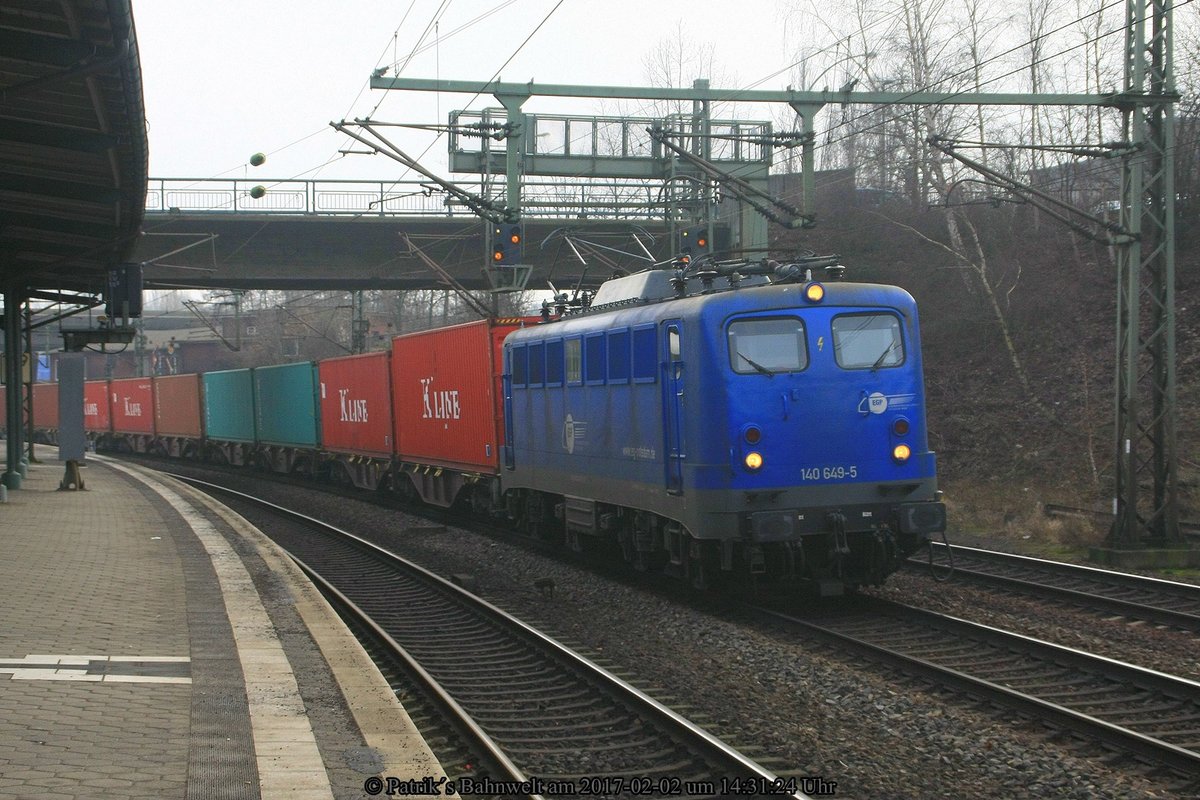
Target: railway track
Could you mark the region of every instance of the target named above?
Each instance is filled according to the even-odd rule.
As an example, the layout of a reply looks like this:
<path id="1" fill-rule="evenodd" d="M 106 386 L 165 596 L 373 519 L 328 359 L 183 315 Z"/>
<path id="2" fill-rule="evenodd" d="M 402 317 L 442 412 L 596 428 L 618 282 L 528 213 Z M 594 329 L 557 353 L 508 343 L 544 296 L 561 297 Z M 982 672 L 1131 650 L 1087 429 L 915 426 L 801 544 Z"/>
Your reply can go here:
<path id="1" fill-rule="evenodd" d="M 176 474 L 178 479 L 221 496 L 255 520 L 327 591 L 403 659 L 438 698 L 444 713 L 458 715 L 457 729 L 476 732 L 475 747 L 483 749 L 507 772 L 496 779 L 524 783 L 525 796 L 582 794 L 596 796 L 803 796 L 793 780 L 781 779 L 648 696 L 569 649 L 458 586 L 359 537 L 315 519 L 221 486 Z"/>
<path id="2" fill-rule="evenodd" d="M 1060 599 L 1088 609 L 1096 609 L 1200 633 L 1200 586 L 1067 563 L 955 545 L 950 545 L 955 572 L 977 581 L 1030 594 Z M 928 564 L 917 556 L 909 559 L 910 568 L 928 568 Z M 935 556 L 937 563 L 948 563 L 948 558 Z M 939 543 L 932 546 L 944 550 L 947 546 Z"/>
<path id="3" fill-rule="evenodd" d="M 1015 710 L 1024 715 L 1095 740 L 1105 745 L 1166 769 L 1192 792 L 1200 789 L 1200 683 L 1176 677 L 971 622 L 872 597 L 861 608 L 814 618 L 800 618 L 773 608 L 749 607 L 752 613 L 868 655 L 874 659 L 930 681 Z"/>

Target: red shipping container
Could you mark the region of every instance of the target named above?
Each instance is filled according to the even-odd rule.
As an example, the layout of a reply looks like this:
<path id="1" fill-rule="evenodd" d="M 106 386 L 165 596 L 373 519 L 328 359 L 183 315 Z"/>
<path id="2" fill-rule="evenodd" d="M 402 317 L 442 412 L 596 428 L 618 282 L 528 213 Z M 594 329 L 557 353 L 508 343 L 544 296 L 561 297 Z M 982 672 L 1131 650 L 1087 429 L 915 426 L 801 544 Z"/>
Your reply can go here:
<path id="1" fill-rule="evenodd" d="M 524 324 L 536 324 L 537 317 L 477 322 L 394 337 L 392 345 L 392 379 L 396 450 L 402 460 L 469 470 L 487 469 L 496 472 L 503 431 L 501 378 L 503 339 Z"/>
<path id="2" fill-rule="evenodd" d="M 154 408 L 152 383 L 150 378 L 128 378 L 110 380 L 112 427 L 113 433 L 154 434 Z"/>
<path id="3" fill-rule="evenodd" d="M 59 387 L 57 383 L 35 383 L 33 390 L 33 417 L 34 427 L 40 429 L 57 429 L 59 425 Z"/>
<path id="4" fill-rule="evenodd" d="M 389 457 L 393 454 L 393 425 L 391 409 L 390 352 L 377 352 L 323 360 L 318 365 L 322 447 L 328 451 L 363 455 Z"/>
<path id="5" fill-rule="evenodd" d="M 84 426 L 86 431 L 111 431 L 111 407 L 107 380 L 85 381 L 84 390 Z"/>
<path id="6" fill-rule="evenodd" d="M 153 377 L 154 428 L 158 436 L 185 437 L 199 439 L 203 435 L 201 411 L 201 376 L 197 374 L 186 374 L 182 375 Z"/>

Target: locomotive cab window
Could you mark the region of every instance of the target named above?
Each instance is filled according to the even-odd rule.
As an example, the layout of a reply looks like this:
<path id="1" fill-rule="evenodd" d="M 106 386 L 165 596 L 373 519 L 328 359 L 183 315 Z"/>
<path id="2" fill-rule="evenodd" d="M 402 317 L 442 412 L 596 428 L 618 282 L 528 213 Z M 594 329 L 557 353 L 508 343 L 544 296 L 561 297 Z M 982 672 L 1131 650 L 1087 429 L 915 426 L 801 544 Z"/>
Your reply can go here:
<path id="1" fill-rule="evenodd" d="M 832 334 L 835 357 L 839 366 L 845 369 L 874 369 L 899 366 L 906 360 L 899 319 L 891 314 L 854 314 L 834 317 L 832 321 Z"/>
<path id="2" fill-rule="evenodd" d="M 732 322 L 728 328 L 729 357 L 734 372 L 741 374 L 756 374 L 773 375 L 780 372 L 803 371 L 809 365 L 804 324 L 798 317 L 745 319 Z"/>

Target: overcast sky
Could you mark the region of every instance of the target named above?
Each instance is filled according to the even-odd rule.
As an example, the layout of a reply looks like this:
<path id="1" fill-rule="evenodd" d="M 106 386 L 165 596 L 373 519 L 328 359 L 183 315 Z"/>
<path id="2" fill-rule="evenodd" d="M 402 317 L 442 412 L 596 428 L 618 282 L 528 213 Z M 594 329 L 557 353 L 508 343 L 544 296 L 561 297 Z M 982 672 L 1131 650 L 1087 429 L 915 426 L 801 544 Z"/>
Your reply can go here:
<path id="1" fill-rule="evenodd" d="M 462 108 L 471 96 L 371 90 L 365 87 L 373 69 L 405 60 L 425 33 L 426 46 L 434 41 L 433 31 L 425 32 L 439 10 L 437 29 L 443 41 L 415 55 L 399 75 L 403 77 L 484 80 L 491 78 L 544 19 L 550 18 L 502 71 L 504 81 L 637 86 L 650 83 L 644 59 L 666 39 L 677 39 L 680 31 L 697 49 L 715 45 L 716 74 L 741 88 L 788 67 L 782 11 L 787 0 L 550 0 L 338 0 L 134 0 L 150 145 L 151 177 L 350 178 L 394 179 L 401 167 L 380 157 L 337 156 L 346 143 L 327 123 L 372 113 L 376 120 L 426 124 L 445 121 L 448 110 Z M 583 108 L 552 99 L 534 99 L 524 110 L 545 113 L 580 113 Z M 418 152 L 433 139 L 430 134 L 417 134 L 404 141 Z M 445 164 L 445 140 L 433 146 L 429 160 Z M 503 9 L 456 34 L 451 32 L 499 5 Z M 257 169 L 247 166 L 250 155 L 267 152 L 268 162 Z M 762 88 L 784 88 L 787 72 L 762 84 Z M 497 104 L 486 96 L 474 101 L 473 108 Z"/>

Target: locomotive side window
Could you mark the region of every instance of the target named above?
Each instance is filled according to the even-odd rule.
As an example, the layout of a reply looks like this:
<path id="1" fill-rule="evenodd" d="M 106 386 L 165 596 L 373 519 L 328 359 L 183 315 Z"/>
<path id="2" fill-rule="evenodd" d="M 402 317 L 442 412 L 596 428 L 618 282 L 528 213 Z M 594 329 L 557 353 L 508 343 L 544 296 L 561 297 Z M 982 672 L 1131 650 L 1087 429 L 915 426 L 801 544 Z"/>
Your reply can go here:
<path id="1" fill-rule="evenodd" d="M 529 385 L 534 386 L 543 384 L 545 380 L 545 347 L 543 342 L 528 345 L 529 363 Z"/>
<path id="2" fill-rule="evenodd" d="M 791 372 L 804 370 L 808 365 L 807 345 L 804 324 L 798 317 L 762 318 L 739 320 L 730 324 L 728 330 L 729 355 L 731 364 L 735 373 L 773 375 L 780 372 Z"/>
<path id="3" fill-rule="evenodd" d="M 899 366 L 905 361 L 905 354 L 899 319 L 891 314 L 854 314 L 834 317 L 832 321 L 832 336 L 836 361 L 843 369 L 873 369 Z"/>
<path id="4" fill-rule="evenodd" d="M 656 330 L 654 323 L 633 328 L 633 360 L 632 373 L 635 382 L 655 382 L 657 369 L 657 353 Z"/>
<path id="5" fill-rule="evenodd" d="M 522 345 L 512 347 L 510 354 L 510 360 L 512 379 L 512 385 L 515 387 L 524 387 L 527 383 L 527 358 L 526 347 Z"/>
<path id="6" fill-rule="evenodd" d="M 630 374 L 630 335 L 628 329 L 608 332 L 608 379 L 610 383 L 623 383 L 628 382 Z"/>
<path id="7" fill-rule="evenodd" d="M 582 383 L 582 341 L 579 337 L 565 340 L 565 371 L 568 384 L 577 385 Z"/>
<path id="8" fill-rule="evenodd" d="M 546 343 L 546 384 L 552 386 L 562 386 L 563 376 L 564 365 L 563 361 L 564 353 L 563 340 L 553 340 Z"/>
<path id="9" fill-rule="evenodd" d="M 604 332 L 594 334 L 587 335 L 585 339 L 585 368 L 586 383 L 594 385 L 604 383 L 607 365 Z"/>

